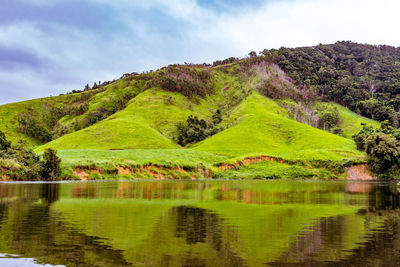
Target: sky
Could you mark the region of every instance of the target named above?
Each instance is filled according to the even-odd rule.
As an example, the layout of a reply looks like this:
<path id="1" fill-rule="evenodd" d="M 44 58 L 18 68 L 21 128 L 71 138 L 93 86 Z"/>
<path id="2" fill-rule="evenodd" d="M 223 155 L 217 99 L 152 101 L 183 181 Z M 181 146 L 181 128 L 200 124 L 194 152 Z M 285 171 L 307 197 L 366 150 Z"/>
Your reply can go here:
<path id="1" fill-rule="evenodd" d="M 321 43 L 327 44 L 343 40 L 372 44 L 385 44 L 399 47 L 400 43 L 399 27 L 400 23 L 400 1 L 392 0 L 219 0 L 16 0 L 0 0 L 0 104 L 13 102 L 59 94 L 81 89 L 87 84 L 91 85 L 95 82 L 117 79 L 125 73 L 153 70 L 170 64 L 187 62 L 196 63 L 211 63 L 216 60 L 231 57 L 244 57 L 251 51 L 284 47 L 312 46 Z"/>

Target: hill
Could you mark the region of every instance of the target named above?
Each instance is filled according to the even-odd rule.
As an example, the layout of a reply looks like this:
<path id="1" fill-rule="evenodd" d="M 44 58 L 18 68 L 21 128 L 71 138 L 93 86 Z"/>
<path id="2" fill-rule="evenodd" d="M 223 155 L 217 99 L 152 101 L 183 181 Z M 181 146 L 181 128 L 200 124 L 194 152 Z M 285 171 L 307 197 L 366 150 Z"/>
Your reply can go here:
<path id="1" fill-rule="evenodd" d="M 137 177 L 215 177 L 231 173 L 231 177 L 244 177 L 245 169 L 258 174 L 253 177 L 335 177 L 344 175 L 344 167 L 364 161 L 362 152 L 357 151 L 351 136 L 359 131 L 363 122 L 377 127 L 377 122 L 363 117 L 336 103 L 331 103 L 320 97 L 313 88 L 298 83 L 284 72 L 267 56 L 252 56 L 239 60 L 233 59 L 209 65 L 171 65 L 154 72 L 140 74 L 134 73 L 125 75 L 116 81 L 106 82 L 95 87 L 60 96 L 27 101 L 0 106 L 1 122 L 0 128 L 14 144 L 19 142 L 41 154 L 46 148 L 58 149 L 63 161 L 63 177 L 93 179 L 122 175 L 126 178 Z M 233 169 L 224 174 L 224 164 L 233 164 L 238 175 L 232 174 Z M 259 162 L 260 156 L 273 162 L 244 166 L 248 163 Z"/>
<path id="2" fill-rule="evenodd" d="M 398 88 L 400 87 L 400 48 L 384 45 L 378 46 L 354 43 L 349 41 L 342 41 L 334 44 L 313 46 L 314 47 L 285 48 L 264 50 L 263 53 L 273 58 L 280 67 L 298 84 L 302 84 L 317 91 L 325 100 L 338 103 L 363 116 L 380 121 L 389 120 L 397 129 L 399 125 L 400 97 Z"/>

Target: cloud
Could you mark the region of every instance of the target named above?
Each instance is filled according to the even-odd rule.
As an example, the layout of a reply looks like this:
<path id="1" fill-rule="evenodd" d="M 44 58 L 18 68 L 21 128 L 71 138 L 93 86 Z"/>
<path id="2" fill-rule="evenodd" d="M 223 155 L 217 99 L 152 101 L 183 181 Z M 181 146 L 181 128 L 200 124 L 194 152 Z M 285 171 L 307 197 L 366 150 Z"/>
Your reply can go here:
<path id="1" fill-rule="evenodd" d="M 394 1 L 375 1 L 367 0 L 347 1 L 343 0 L 331 1 L 305 0 L 303 1 L 289 1 L 266 3 L 256 8 L 251 8 L 230 13 L 219 16 L 211 23 L 212 27 L 202 27 L 199 31 L 192 33 L 194 39 L 199 39 L 210 44 L 210 46 L 225 46 L 231 52 L 244 54 L 251 50 L 260 50 L 264 48 L 278 48 L 282 46 L 293 47 L 315 45 L 319 43 L 331 43 L 340 40 L 349 40 L 374 44 L 387 44 L 399 46 L 400 40 L 395 33 L 397 27 L 400 23 L 400 17 L 396 14 L 400 7 L 400 2 Z"/>
<path id="2" fill-rule="evenodd" d="M 306 46 L 345 40 L 375 44 L 386 44 L 398 46 L 400 42 L 396 29 L 400 23 L 400 17 L 396 14 L 400 7 L 400 2 L 392 0 L 375 1 L 371 0 L 338 1 L 304 0 L 263 1 L 227 0 L 154 0 L 142 1 L 120 0 L 16 0 L 6 2 L 0 10 L 0 104 L 29 98 L 53 95 L 75 89 L 83 88 L 85 84 L 117 78 L 123 73 L 156 69 L 168 64 L 188 62 L 211 62 L 215 60 L 232 56 L 241 57 L 253 50 L 258 51 L 267 48 Z"/>

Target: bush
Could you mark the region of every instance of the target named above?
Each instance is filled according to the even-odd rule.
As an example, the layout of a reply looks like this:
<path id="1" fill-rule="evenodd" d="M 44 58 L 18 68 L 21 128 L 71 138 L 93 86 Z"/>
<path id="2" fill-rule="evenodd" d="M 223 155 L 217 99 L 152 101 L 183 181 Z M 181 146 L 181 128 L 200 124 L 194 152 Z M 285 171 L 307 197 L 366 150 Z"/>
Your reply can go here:
<path id="1" fill-rule="evenodd" d="M 363 126 L 359 133 L 353 135 L 353 139 L 355 142 L 358 150 L 365 150 L 365 146 L 367 138 L 371 135 L 375 133 L 375 129 L 371 126 L 369 126 L 364 123 L 362 123 L 362 127 Z"/>
<path id="2" fill-rule="evenodd" d="M 382 123 L 380 128 L 374 129 L 374 128 L 363 123 L 363 127 L 358 134 L 354 135 L 353 138 L 356 143 L 358 149 L 366 151 L 368 163 L 371 167 L 372 171 L 384 177 L 393 176 L 398 176 L 400 173 L 399 169 L 400 165 L 400 131 L 391 127 L 388 121 Z"/>
<path id="3" fill-rule="evenodd" d="M 172 65 L 167 67 L 163 73 L 158 77 L 148 84 L 148 87 L 159 85 L 163 89 L 167 91 L 176 92 L 180 93 L 187 97 L 195 97 L 197 96 L 204 97 L 213 90 L 210 84 L 210 79 L 211 77 L 209 68 L 196 68 L 185 66 Z"/>
<path id="4" fill-rule="evenodd" d="M 40 115 L 32 110 L 28 110 L 23 112 L 18 113 L 18 131 L 28 136 L 36 139 L 44 143 L 51 141 L 51 135 L 49 131 L 45 125 L 43 121 L 40 121 Z"/>
<path id="5" fill-rule="evenodd" d="M 43 157 L 45 161 L 41 161 L 39 156 L 31 150 L 25 150 L 22 146 L 16 147 L 11 147 L 4 134 L 0 130 L 0 144 L 7 144 L 7 149 L 0 149 L 0 163 L 14 162 L 12 167 L 6 165 L 2 167 L 0 164 L 2 174 L 8 175 L 11 179 L 20 180 L 39 180 L 43 179 L 50 180 L 54 180 L 60 176 L 60 164 L 61 160 L 57 156 L 55 150 L 50 149 L 46 150 Z"/>
<path id="6" fill-rule="evenodd" d="M 41 165 L 41 177 L 47 180 L 54 180 L 58 178 L 61 172 L 60 166 L 61 160 L 57 155 L 57 151 L 52 149 L 46 149 L 43 155 L 44 160 Z"/>
<path id="7" fill-rule="evenodd" d="M 11 142 L 9 142 L 6 138 L 5 134 L 1 131 L 0 132 L 0 150 L 6 150 L 11 147 Z"/>
<path id="8" fill-rule="evenodd" d="M 399 170 L 399 157 L 400 153 L 399 148 L 399 142 L 392 136 L 383 133 L 383 132 L 379 132 L 372 135 L 367 138 L 365 144 L 365 150 L 368 156 L 368 162 L 374 172 L 385 175 L 394 174 L 398 174 Z"/>
<path id="9" fill-rule="evenodd" d="M 327 106 L 319 113 L 318 118 L 319 116 L 318 128 L 325 130 L 329 130 L 334 128 L 338 125 L 340 121 L 340 117 L 339 112 L 337 108 L 332 106 Z"/>
<path id="10" fill-rule="evenodd" d="M 222 120 L 221 113 L 218 109 L 212 117 L 212 122 L 207 123 L 204 119 L 200 119 L 196 116 L 190 115 L 187 119 L 185 123 L 178 124 L 177 129 L 178 135 L 177 139 L 177 143 L 183 146 L 190 144 L 196 143 L 205 139 L 210 136 L 216 134 L 219 130 L 217 126 Z"/>

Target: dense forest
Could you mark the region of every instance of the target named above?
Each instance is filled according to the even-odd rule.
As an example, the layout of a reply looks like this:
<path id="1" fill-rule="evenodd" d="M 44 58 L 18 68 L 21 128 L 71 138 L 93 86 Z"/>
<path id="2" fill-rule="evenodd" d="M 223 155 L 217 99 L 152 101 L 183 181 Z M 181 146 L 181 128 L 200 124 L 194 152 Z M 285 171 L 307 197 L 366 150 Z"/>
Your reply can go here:
<path id="1" fill-rule="evenodd" d="M 288 48 L 281 48 L 277 50 L 264 50 L 262 54 L 271 58 L 293 79 L 298 83 L 316 91 L 323 99 L 333 101 L 345 106 L 361 115 L 380 121 L 389 120 L 394 127 L 399 127 L 400 123 L 400 48 L 383 45 L 377 46 L 360 44 L 346 41 L 328 45 L 320 45 L 312 47 Z"/>

